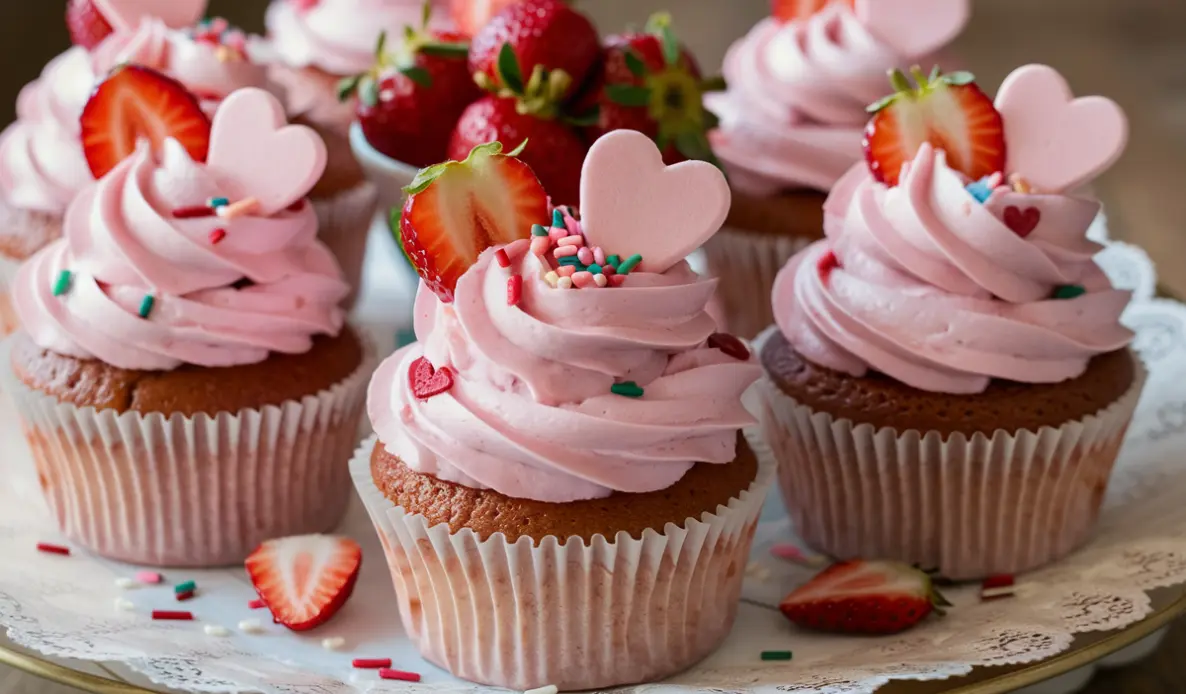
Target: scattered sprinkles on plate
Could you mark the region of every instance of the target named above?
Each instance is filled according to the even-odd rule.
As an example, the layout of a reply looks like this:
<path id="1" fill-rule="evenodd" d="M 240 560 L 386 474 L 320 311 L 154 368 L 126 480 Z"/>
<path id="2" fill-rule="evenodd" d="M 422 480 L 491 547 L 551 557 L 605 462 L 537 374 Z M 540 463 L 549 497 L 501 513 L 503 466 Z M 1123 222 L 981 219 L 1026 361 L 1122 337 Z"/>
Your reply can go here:
<path id="1" fill-rule="evenodd" d="M 1013 597 L 1016 593 L 1015 578 L 1010 575 L 1000 575 L 987 578 L 982 583 L 980 596 L 982 601 L 987 601 L 1009 597 Z"/>
<path id="2" fill-rule="evenodd" d="M 770 651 L 762 651 L 760 656 L 762 661 L 790 661 L 794 654 L 790 651 L 768 650 Z"/>
<path id="3" fill-rule="evenodd" d="M 381 668 L 378 672 L 379 678 L 387 680 L 395 680 L 411 682 L 418 682 L 422 679 L 420 674 L 387 668 Z"/>
<path id="4" fill-rule="evenodd" d="M 49 543 L 41 542 L 36 545 L 36 547 L 39 552 L 66 556 L 70 556 L 71 550 L 67 547 Z"/>
<path id="5" fill-rule="evenodd" d="M 391 658 L 375 658 L 371 659 L 361 658 L 357 658 L 352 661 L 352 667 L 359 669 L 373 669 L 386 668 L 391 666 L 392 662 Z"/>
<path id="6" fill-rule="evenodd" d="M 162 621 L 193 621 L 195 618 L 191 612 L 185 611 L 153 610 L 151 614 L 153 620 Z"/>
<path id="7" fill-rule="evenodd" d="M 163 582 L 163 577 L 160 573 L 149 571 L 140 571 L 135 576 L 136 580 L 144 584 L 158 584 Z"/>

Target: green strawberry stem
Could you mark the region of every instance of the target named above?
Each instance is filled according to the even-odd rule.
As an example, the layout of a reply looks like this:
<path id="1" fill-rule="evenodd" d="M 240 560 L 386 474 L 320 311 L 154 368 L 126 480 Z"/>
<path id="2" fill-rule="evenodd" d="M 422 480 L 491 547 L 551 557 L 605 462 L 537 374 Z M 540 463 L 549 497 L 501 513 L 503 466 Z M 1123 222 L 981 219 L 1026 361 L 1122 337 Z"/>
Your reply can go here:
<path id="1" fill-rule="evenodd" d="M 535 65 L 531 74 L 525 82 L 521 66 L 510 42 L 502 44 L 495 67 L 497 74 L 495 79 L 482 72 L 475 73 L 474 79 L 478 87 L 499 97 L 515 99 L 517 113 L 547 120 L 562 118 L 561 105 L 572 84 L 572 77 L 561 69 L 549 70 L 541 65 Z"/>
<path id="2" fill-rule="evenodd" d="M 975 75 L 966 71 L 958 71 L 945 75 L 937 65 L 933 68 L 929 76 L 917 65 L 910 68 L 910 73 L 914 80 L 913 85 L 904 71 L 895 68 L 889 71 L 889 80 L 895 92 L 869 105 L 866 109 L 867 113 L 875 114 L 891 106 L 901 100 L 918 100 L 937 90 L 951 86 L 961 86 L 975 82 Z"/>

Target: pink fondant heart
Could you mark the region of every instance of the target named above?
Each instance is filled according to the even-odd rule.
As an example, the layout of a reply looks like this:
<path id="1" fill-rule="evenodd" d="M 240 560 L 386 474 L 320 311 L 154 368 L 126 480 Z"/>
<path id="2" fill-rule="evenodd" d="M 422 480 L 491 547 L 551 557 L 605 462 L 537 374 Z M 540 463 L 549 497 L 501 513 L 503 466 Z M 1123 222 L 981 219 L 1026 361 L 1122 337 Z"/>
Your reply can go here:
<path id="1" fill-rule="evenodd" d="M 1109 168 L 1121 156 L 1127 142 L 1128 126 L 1125 114 L 1115 102 L 1102 97 L 1075 98 L 1064 78 L 1053 68 L 1042 65 L 1028 65 L 1015 70 L 1001 86 L 995 104 L 1003 119 L 1007 151 L 1007 173 L 1020 174 L 1041 193 L 1056 193 L 1076 189 Z"/>
<path id="2" fill-rule="evenodd" d="M 700 161 L 688 161 L 666 167 L 659 149 L 647 136 L 633 130 L 617 130 L 605 135 L 592 146 L 584 162 L 581 185 L 583 230 L 591 246 L 601 246 L 607 254 L 617 254 L 625 258 L 636 253 L 642 256 L 642 271 L 661 274 L 692 253 L 720 229 L 728 213 L 731 197 L 728 184 L 723 174 L 714 165 Z"/>
<path id="3" fill-rule="evenodd" d="M 217 177 L 226 197 L 236 200 L 255 198 L 259 204 L 259 214 L 266 216 L 284 210 L 306 196 L 324 172 L 327 160 L 326 145 L 313 130 L 304 126 L 288 125 L 283 107 L 276 97 L 263 89 L 249 88 L 234 92 L 219 107 L 213 119 L 207 166 Z"/>
<path id="4" fill-rule="evenodd" d="M 907 59 L 922 57 L 946 45 L 960 33 L 967 22 L 970 14 L 970 0 L 857 0 L 855 7 L 856 13 L 870 32 Z M 930 65 L 922 67 L 929 72 Z"/>
<path id="5" fill-rule="evenodd" d="M 1007 206 L 1003 214 L 1003 220 L 1007 227 L 1022 238 L 1029 236 L 1037 227 L 1041 218 L 1040 210 L 1035 207 L 1028 207 L 1023 210 L 1015 206 Z"/>
<path id="6" fill-rule="evenodd" d="M 184 28 L 195 24 L 205 13 L 208 0 L 93 0 L 96 7 L 116 31 L 128 31 L 136 29 L 145 17 L 157 17 L 171 28 Z"/>
<path id="7" fill-rule="evenodd" d="M 435 368 L 427 358 L 422 357 L 413 362 L 409 371 L 409 384 L 413 394 L 417 399 L 425 400 L 448 391 L 453 387 L 454 382 L 452 370 L 448 367 Z"/>

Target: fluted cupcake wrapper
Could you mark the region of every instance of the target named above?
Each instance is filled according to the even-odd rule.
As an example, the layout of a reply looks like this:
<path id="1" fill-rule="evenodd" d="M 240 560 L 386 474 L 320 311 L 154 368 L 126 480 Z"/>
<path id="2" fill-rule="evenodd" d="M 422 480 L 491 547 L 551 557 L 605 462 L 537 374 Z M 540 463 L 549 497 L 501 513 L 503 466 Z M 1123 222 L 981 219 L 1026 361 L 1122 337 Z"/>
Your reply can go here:
<path id="1" fill-rule="evenodd" d="M 771 299 L 775 279 L 782 268 L 792 256 L 814 241 L 807 238 L 750 232 L 726 227 L 710 239 L 704 247 L 709 269 L 713 276 L 720 278 L 717 294 L 721 303 L 729 332 L 748 339 L 756 336 L 773 322 Z"/>
<path id="2" fill-rule="evenodd" d="M 329 198 L 317 198 L 312 200 L 319 222 L 318 237 L 330 250 L 338 261 L 352 292 L 344 304 L 349 308 L 356 302 L 361 284 L 365 255 L 370 232 L 378 206 L 378 191 L 372 183 L 364 182 L 348 190 Z"/>
<path id="3" fill-rule="evenodd" d="M 11 297 L 10 291 L 21 263 L 16 260 L 0 255 L 0 338 L 12 333 L 20 326 Z"/>
<path id="4" fill-rule="evenodd" d="M 758 382 L 760 427 L 778 462 L 779 487 L 799 536 L 813 548 L 839 559 L 893 559 L 939 571 L 940 575 L 961 581 L 1027 571 L 1064 557 L 1089 539 L 1103 502 L 1107 484 L 1148 373 L 1135 353 L 1131 354 L 1138 372 L 1129 391 L 1101 412 L 1052 428 L 943 436 L 933 431 L 878 429 L 812 409 L 787 395 L 766 375 Z"/>
<path id="5" fill-rule="evenodd" d="M 332 530 L 344 515 L 350 496 L 350 480 L 346 464 L 356 444 L 373 357 L 368 345 L 364 361 L 354 373 L 328 390 L 277 406 L 189 417 L 102 410 L 65 404 L 20 382 L 10 365 L 11 339 L 0 345 L 0 377 L 17 410 L 36 465 L 39 485 L 62 533 L 73 543 L 104 557 L 141 565 L 177 567 L 211 567 L 238 564 L 265 539 Z"/>
<path id="6" fill-rule="evenodd" d="M 423 515 L 410 515 L 385 497 L 372 481 L 370 459 L 375 439 L 361 446 L 351 463 L 351 474 L 382 542 L 393 577 L 403 626 L 426 659 L 474 682 L 521 690 L 553 684 L 563 690 L 582 690 L 659 679 L 688 668 L 716 649 L 732 628 L 748 556 L 761 508 L 774 474 L 773 460 L 759 456 L 759 474 L 749 489 L 713 513 L 644 533 L 640 540 L 621 532 L 612 540 L 597 535 L 588 545 L 578 537 L 563 542 L 550 536 L 535 546 L 528 536 L 510 544 L 500 532 L 484 541 L 467 528 L 452 534 L 446 524 L 430 527 Z"/>

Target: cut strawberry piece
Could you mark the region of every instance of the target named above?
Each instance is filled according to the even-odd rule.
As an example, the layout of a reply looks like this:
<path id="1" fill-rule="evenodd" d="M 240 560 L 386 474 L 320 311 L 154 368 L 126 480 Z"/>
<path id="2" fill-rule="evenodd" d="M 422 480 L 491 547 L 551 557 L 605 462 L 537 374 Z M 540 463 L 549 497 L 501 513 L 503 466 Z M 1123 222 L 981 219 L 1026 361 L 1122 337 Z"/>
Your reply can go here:
<path id="1" fill-rule="evenodd" d="M 932 586 L 931 578 L 924 572 L 901 563 L 885 561 L 858 561 L 836 563 L 784 598 L 779 607 L 786 617 L 800 626 L 818 630 L 848 633 L 887 634 L 900 632 L 915 626 L 933 612 L 942 614 L 941 607 L 951 606 Z"/>
<path id="2" fill-rule="evenodd" d="M 785 22 L 805 20 L 813 16 L 832 4 L 843 4 L 851 8 L 855 7 L 856 0 L 771 0 L 771 14 L 776 18 Z"/>
<path id="3" fill-rule="evenodd" d="M 117 68 L 99 85 L 86 106 L 81 119 L 83 148 L 89 165 L 94 176 L 99 179 L 133 153 L 139 140 L 147 139 L 158 154 L 167 138 L 177 140 L 195 161 L 204 162 L 208 153 L 211 124 L 194 95 L 178 82 L 153 70 L 138 65 L 124 65 Z"/>
<path id="4" fill-rule="evenodd" d="M 890 79 L 897 92 L 868 108 L 874 115 L 866 128 L 863 143 L 868 164 L 875 178 L 891 186 L 897 186 L 903 165 L 912 160 L 925 141 L 946 152 L 948 165 L 964 174 L 972 181 L 1003 171 L 1007 159 L 1003 122 L 991 99 L 975 84 L 972 74 L 961 72 L 943 75 L 937 69 L 928 77 L 915 67 L 912 71 L 918 86 L 912 86 L 904 73 L 894 70 Z"/>
<path id="5" fill-rule="evenodd" d="M 548 199 L 543 187 L 531 168 L 513 153 L 503 154 L 500 142 L 476 146 L 464 161 L 451 161 L 422 170 L 407 190 L 409 196 L 404 206 L 399 229 L 400 244 L 409 260 L 430 288 L 445 302 L 451 302 L 457 281 L 485 249 L 529 237 L 532 224 L 542 224 L 548 221 Z"/>
<path id="6" fill-rule="evenodd" d="M 524 0 L 451 0 L 450 13 L 459 32 L 471 37 L 477 34 L 490 20 L 494 16 L 506 7 Z"/>
<path id="7" fill-rule="evenodd" d="M 68 0 L 65 17 L 67 26 L 73 44 L 91 50 L 95 48 L 105 39 L 113 33 L 113 28 L 96 6 L 93 0 Z"/>
<path id="8" fill-rule="evenodd" d="M 245 565 L 251 581 L 276 621 L 295 631 L 309 630 L 326 622 L 338 611 L 351 595 L 359 573 L 362 557 L 360 545 L 347 538 L 319 535 L 306 535 L 273 540 L 264 543 L 247 558 Z"/>

